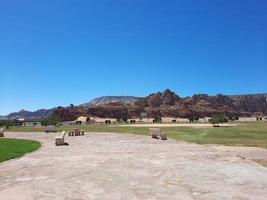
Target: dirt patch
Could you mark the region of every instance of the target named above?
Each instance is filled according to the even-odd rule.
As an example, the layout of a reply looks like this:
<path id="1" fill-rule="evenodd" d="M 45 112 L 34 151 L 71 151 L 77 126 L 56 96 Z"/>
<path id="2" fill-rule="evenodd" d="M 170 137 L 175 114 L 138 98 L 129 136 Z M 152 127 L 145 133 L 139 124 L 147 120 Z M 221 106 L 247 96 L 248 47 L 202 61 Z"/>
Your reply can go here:
<path id="1" fill-rule="evenodd" d="M 253 161 L 265 167 L 267 167 L 267 159 L 254 159 Z"/>

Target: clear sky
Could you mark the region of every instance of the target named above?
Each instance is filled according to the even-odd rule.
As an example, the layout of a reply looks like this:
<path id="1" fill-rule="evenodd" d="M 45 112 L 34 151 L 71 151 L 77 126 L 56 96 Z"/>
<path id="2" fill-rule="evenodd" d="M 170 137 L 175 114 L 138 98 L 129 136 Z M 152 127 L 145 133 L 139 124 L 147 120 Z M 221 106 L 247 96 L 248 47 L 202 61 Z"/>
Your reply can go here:
<path id="1" fill-rule="evenodd" d="M 77 105 L 86 102 L 95 97 L 106 95 L 125 95 L 142 96 L 169 88 L 181 96 L 187 96 L 196 93 L 207 93 L 213 95 L 218 93 L 231 94 L 258 93 L 267 92 L 267 0 L 156 0 L 47 0 L 43 1 L 29 0 L 0 0 L 0 115 L 22 109 L 33 110 L 71 104 Z"/>

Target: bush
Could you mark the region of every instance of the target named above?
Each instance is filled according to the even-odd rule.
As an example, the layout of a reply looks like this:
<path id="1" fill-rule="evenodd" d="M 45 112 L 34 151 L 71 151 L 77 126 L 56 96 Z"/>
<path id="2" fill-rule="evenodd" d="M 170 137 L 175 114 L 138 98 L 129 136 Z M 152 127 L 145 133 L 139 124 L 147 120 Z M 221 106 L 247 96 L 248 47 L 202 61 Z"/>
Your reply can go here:
<path id="1" fill-rule="evenodd" d="M 235 115 L 228 115 L 228 120 L 230 121 L 234 121 L 239 120 L 239 117 Z"/>
<path id="2" fill-rule="evenodd" d="M 50 126 L 51 125 L 56 126 L 60 120 L 60 118 L 56 116 L 50 116 L 46 118 L 43 118 L 41 121 L 41 125 L 44 126 Z"/>
<path id="3" fill-rule="evenodd" d="M 11 120 L 0 120 L 0 127 L 5 126 L 7 130 L 8 128 L 9 130 L 9 126 L 15 126 L 16 125 L 15 121 Z"/>
<path id="4" fill-rule="evenodd" d="M 213 114 L 210 121 L 213 125 L 214 124 L 224 123 L 228 122 L 228 118 L 223 114 Z"/>
<path id="5" fill-rule="evenodd" d="M 161 123 L 162 122 L 162 118 L 158 116 L 154 118 L 154 123 Z"/>
<path id="6" fill-rule="evenodd" d="M 200 120 L 199 119 L 199 117 L 195 116 L 192 116 L 188 117 L 189 122 L 192 122 Z"/>
<path id="7" fill-rule="evenodd" d="M 128 119 L 127 117 L 118 117 L 117 120 L 118 123 L 127 123 Z"/>

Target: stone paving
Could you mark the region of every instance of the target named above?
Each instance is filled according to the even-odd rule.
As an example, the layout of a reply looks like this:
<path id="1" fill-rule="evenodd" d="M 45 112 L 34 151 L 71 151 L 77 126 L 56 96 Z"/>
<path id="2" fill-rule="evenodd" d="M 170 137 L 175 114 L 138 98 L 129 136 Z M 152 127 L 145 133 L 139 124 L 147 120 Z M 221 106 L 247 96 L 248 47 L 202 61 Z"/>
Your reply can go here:
<path id="1" fill-rule="evenodd" d="M 180 199 L 185 200 L 193 199 L 200 200 L 215 200 L 219 199 L 226 200 L 230 199 L 241 200 L 267 200 L 267 168 L 239 156 L 233 151 L 227 151 L 223 148 L 211 145 L 203 145 L 191 144 L 181 141 L 169 140 L 165 141 L 153 139 L 147 136 L 110 133 L 88 133 L 84 136 L 65 137 L 70 146 L 54 146 L 54 137 L 61 133 L 16 133 L 6 132 L 6 137 L 26 138 L 38 140 L 42 142 L 41 148 L 20 158 L 0 163 L 0 200 L 10 199 L 15 200 L 49 200 L 53 199 L 78 200 L 86 199 L 103 200 L 107 199 L 122 200 L 133 200 L 138 199 L 155 200 L 159 199 L 166 200 Z"/>

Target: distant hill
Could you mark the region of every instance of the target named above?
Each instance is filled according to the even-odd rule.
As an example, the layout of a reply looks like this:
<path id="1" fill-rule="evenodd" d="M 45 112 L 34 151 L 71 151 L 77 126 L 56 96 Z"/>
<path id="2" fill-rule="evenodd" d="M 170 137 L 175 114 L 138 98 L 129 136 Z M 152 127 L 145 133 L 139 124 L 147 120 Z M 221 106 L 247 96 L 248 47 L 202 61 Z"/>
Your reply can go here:
<path id="1" fill-rule="evenodd" d="M 130 105 L 139 100 L 140 99 L 139 97 L 129 96 L 103 96 L 94 99 L 87 103 L 83 104 L 80 105 L 83 106 L 98 106 L 111 103 L 115 103 L 130 104 Z"/>
<path id="2" fill-rule="evenodd" d="M 0 119 L 4 120 L 8 119 L 11 120 L 15 119 L 24 118 L 28 120 L 32 120 L 39 119 L 46 117 L 51 116 L 54 110 L 54 108 L 50 109 L 40 109 L 36 111 L 31 111 L 23 110 L 23 109 L 18 112 L 14 112 L 9 114 L 5 116 L 0 116 Z"/>

